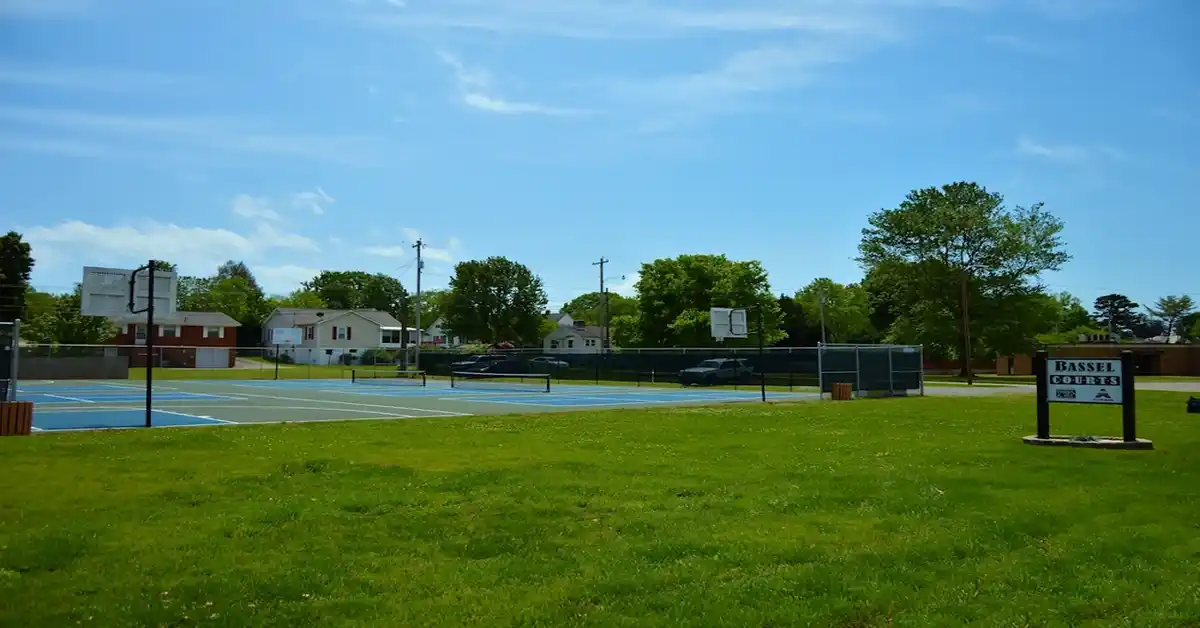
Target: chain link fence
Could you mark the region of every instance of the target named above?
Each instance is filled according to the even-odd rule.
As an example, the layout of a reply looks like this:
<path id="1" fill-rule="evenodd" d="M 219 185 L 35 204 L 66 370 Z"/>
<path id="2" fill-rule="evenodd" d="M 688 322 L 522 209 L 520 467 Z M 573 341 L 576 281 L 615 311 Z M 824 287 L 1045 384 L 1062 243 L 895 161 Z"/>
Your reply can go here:
<path id="1" fill-rule="evenodd" d="M 448 377 L 451 372 L 476 370 L 489 360 L 502 359 L 517 371 L 549 375 L 556 380 L 637 385 L 681 384 L 683 380 L 694 382 L 696 370 L 716 369 L 734 375 L 701 383 L 757 389 L 761 375 L 768 387 L 791 390 L 818 389 L 829 393 L 834 382 L 851 383 L 856 391 L 898 394 L 923 390 L 921 346 L 868 345 L 830 345 L 819 347 L 785 348 L 698 348 L 620 349 L 582 353 L 520 349 L 490 351 L 478 346 L 475 351 L 434 348 L 421 349 L 418 368 L 433 377 Z M 167 378 L 208 379 L 349 379 L 352 369 L 415 369 L 417 358 L 413 349 L 270 347 L 197 347 L 159 346 L 148 352 L 144 346 L 60 345 L 27 345 L 20 348 L 23 377 L 30 379 L 118 379 L 132 377 L 131 371 L 153 364 Z"/>

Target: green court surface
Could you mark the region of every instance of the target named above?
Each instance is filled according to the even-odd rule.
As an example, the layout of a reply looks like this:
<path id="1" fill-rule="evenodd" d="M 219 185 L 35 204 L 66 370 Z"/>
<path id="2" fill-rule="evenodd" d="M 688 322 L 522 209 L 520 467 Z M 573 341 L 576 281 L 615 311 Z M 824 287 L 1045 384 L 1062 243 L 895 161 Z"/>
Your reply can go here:
<path id="1" fill-rule="evenodd" d="M 502 381 L 459 382 L 454 388 L 448 381 L 431 379 L 423 385 L 405 380 L 356 383 L 344 378 L 325 380 L 170 380 L 154 384 L 151 423 L 156 426 L 171 427 L 229 424 L 455 417 L 478 415 L 762 401 L 760 390 L 604 386 L 552 383 L 547 393 L 545 379 Z M 145 388 L 135 381 L 24 381 L 18 388 L 18 399 L 35 402 L 34 429 L 44 431 L 137 427 L 145 424 Z M 767 392 L 768 401 L 817 399 L 816 393 Z"/>

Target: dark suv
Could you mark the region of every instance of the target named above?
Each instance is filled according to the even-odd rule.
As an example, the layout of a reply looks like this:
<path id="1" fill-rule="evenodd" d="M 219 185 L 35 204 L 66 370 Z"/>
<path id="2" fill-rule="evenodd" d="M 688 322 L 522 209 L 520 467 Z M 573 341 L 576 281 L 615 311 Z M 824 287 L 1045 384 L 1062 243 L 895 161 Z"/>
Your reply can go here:
<path id="1" fill-rule="evenodd" d="M 744 360 L 738 359 L 709 359 L 701 362 L 695 366 L 678 372 L 681 385 L 703 385 L 708 386 L 748 382 L 753 377 L 753 369 L 745 364 Z"/>
<path id="2" fill-rule="evenodd" d="M 492 354 L 471 356 L 463 360 L 454 362 L 450 364 L 450 370 L 457 372 L 479 371 L 499 362 L 505 361 L 509 358 L 503 355 Z"/>

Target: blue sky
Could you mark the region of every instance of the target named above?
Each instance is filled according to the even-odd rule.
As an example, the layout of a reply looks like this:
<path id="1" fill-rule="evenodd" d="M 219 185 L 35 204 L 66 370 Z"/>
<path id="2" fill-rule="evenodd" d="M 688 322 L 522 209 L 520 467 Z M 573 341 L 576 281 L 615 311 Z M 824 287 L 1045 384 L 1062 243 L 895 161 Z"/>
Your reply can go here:
<path id="1" fill-rule="evenodd" d="M 34 246 L 38 288 L 68 290 L 85 264 L 133 266 L 153 256 L 174 261 L 188 274 L 210 273 L 224 259 L 244 259 L 271 292 L 286 292 L 322 268 L 395 273 L 412 286 L 414 238 L 428 242 L 426 287 L 445 286 L 455 261 L 500 254 L 526 264 L 544 279 L 553 305 L 596 287 L 598 258 L 609 258 L 610 285 L 628 294 L 641 262 L 687 252 L 763 260 L 777 292 L 793 292 L 817 276 L 857 281 L 856 244 L 870 212 L 897 205 L 911 188 L 974 179 L 1020 206 L 1040 201 L 1064 220 L 1072 263 L 1045 281 L 1086 301 L 1115 290 L 1146 304 L 1167 293 L 1199 293 L 1196 252 L 1200 230 L 1200 5 L 1183 0 L 301 0 L 182 2 L 171 0 L 0 0 L 0 184 L 5 192 L 4 227 L 20 229 Z"/>

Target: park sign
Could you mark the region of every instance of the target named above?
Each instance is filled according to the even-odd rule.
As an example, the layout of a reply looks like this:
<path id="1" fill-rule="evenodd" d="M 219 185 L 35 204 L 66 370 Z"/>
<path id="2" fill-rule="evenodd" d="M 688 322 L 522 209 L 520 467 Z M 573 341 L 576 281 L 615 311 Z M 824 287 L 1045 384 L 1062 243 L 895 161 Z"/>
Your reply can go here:
<path id="1" fill-rule="evenodd" d="M 1047 350 L 1040 350 L 1034 355 L 1033 368 L 1036 379 L 1036 402 L 1037 434 L 1023 439 L 1027 444 L 1114 449 L 1153 449 L 1152 441 L 1136 437 L 1135 370 L 1132 351 L 1122 351 L 1120 359 L 1104 358 L 1060 357 L 1049 358 Z M 1121 437 L 1071 436 L 1052 435 L 1050 431 L 1050 409 L 1052 403 L 1092 404 L 1121 407 L 1123 433 Z"/>
<path id="2" fill-rule="evenodd" d="M 1059 403 L 1121 404 L 1123 397 L 1122 361 L 1117 359 L 1070 358 L 1048 358 L 1046 366 L 1048 382 L 1046 402 Z"/>

